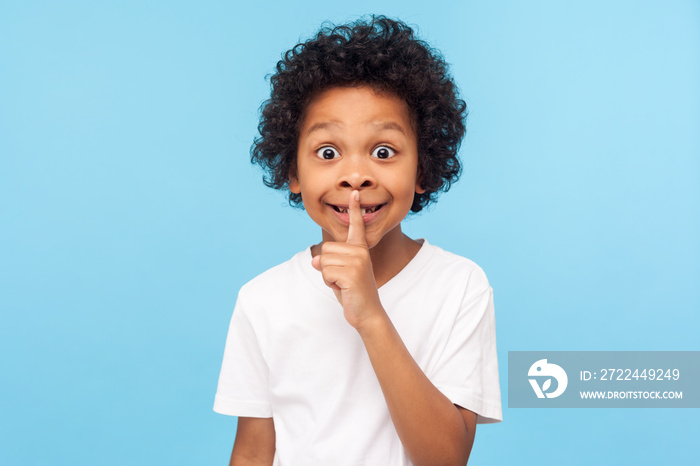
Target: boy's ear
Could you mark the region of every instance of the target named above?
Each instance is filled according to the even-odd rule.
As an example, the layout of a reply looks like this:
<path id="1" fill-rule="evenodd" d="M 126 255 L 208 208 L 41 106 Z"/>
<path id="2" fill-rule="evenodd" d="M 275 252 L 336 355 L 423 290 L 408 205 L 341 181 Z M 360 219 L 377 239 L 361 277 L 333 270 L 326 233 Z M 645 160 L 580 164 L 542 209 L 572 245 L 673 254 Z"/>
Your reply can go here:
<path id="1" fill-rule="evenodd" d="M 416 181 L 415 192 L 418 194 L 422 194 L 426 191 L 421 185 L 421 177 L 422 179 L 420 167 L 417 172 Z"/>
<path id="2" fill-rule="evenodd" d="M 301 191 L 300 184 L 297 178 L 293 176 L 289 176 L 289 188 L 291 192 L 296 194 L 300 194 Z"/>

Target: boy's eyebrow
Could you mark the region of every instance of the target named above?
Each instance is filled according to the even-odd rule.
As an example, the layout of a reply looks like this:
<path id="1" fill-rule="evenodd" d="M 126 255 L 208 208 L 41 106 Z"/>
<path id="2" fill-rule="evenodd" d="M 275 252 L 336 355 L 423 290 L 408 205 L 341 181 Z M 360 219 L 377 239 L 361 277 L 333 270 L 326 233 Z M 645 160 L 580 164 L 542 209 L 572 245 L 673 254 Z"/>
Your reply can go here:
<path id="1" fill-rule="evenodd" d="M 322 129 L 325 129 L 333 126 L 337 127 L 339 126 L 343 126 L 341 122 L 336 120 L 332 120 L 330 121 L 326 121 L 313 124 L 307 131 L 306 134 L 307 136 L 313 132 L 314 131 Z"/>
<path id="2" fill-rule="evenodd" d="M 392 121 L 376 122 L 368 124 L 378 131 L 387 130 L 395 130 L 400 132 L 405 135 L 405 131 L 399 123 Z M 343 125 L 340 121 L 334 120 L 326 121 L 313 124 L 307 131 L 306 134 L 307 136 L 314 131 L 331 127 L 338 127 Z"/>
<path id="3" fill-rule="evenodd" d="M 370 124 L 378 130 L 396 130 L 400 132 L 405 135 L 406 134 L 403 128 L 399 123 L 392 121 L 388 121 L 384 122 L 375 122 Z"/>

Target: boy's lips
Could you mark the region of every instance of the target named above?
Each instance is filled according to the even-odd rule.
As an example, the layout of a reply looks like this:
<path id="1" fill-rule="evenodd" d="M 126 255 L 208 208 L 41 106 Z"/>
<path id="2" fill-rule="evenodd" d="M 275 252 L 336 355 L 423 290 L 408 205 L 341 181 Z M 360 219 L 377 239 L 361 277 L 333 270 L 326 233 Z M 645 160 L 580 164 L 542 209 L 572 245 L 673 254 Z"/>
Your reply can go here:
<path id="1" fill-rule="evenodd" d="M 369 204 L 361 205 L 362 214 L 371 213 L 375 212 L 383 207 L 386 203 L 382 203 L 378 204 Z M 337 212 L 342 213 L 348 213 L 349 205 L 343 205 L 327 204 L 330 206 Z"/>
<path id="2" fill-rule="evenodd" d="M 367 204 L 361 205 L 363 219 L 365 223 L 369 222 L 380 214 L 386 203 L 382 203 L 378 204 Z M 348 205 L 339 205 L 327 203 L 327 204 L 332 210 L 338 219 L 343 223 L 349 225 L 349 214 Z"/>

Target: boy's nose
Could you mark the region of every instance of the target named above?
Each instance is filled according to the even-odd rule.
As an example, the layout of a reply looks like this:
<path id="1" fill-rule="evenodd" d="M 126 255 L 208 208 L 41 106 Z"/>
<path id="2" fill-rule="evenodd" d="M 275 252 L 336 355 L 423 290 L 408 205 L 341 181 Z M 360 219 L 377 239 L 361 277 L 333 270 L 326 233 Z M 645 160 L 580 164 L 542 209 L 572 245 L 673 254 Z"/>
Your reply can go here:
<path id="1" fill-rule="evenodd" d="M 338 181 L 339 186 L 343 188 L 359 189 L 373 187 L 376 183 L 374 179 L 371 174 L 357 170 L 351 171 L 353 172 L 343 174 Z"/>

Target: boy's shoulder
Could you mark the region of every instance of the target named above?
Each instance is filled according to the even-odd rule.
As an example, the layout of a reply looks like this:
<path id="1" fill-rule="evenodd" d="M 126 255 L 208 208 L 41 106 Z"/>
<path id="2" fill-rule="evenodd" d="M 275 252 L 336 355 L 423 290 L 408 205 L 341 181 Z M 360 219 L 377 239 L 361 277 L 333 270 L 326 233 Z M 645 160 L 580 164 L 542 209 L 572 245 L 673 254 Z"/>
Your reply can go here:
<path id="1" fill-rule="evenodd" d="M 246 296 L 250 295 L 257 296 L 265 295 L 270 297 L 281 294 L 292 288 L 297 288 L 299 280 L 303 280 L 304 268 L 304 260 L 308 258 L 308 265 L 310 268 L 311 258 L 310 248 L 306 249 L 297 253 L 287 260 L 266 270 L 245 283 L 241 288 L 239 292 L 239 296 Z"/>
<path id="2" fill-rule="evenodd" d="M 444 277 L 453 277 L 458 281 L 464 283 L 468 283 L 470 288 L 486 290 L 491 287 L 484 271 L 480 266 L 470 259 L 443 249 L 441 247 L 430 244 L 424 244 L 428 249 L 431 257 L 426 265 L 426 274 Z"/>

